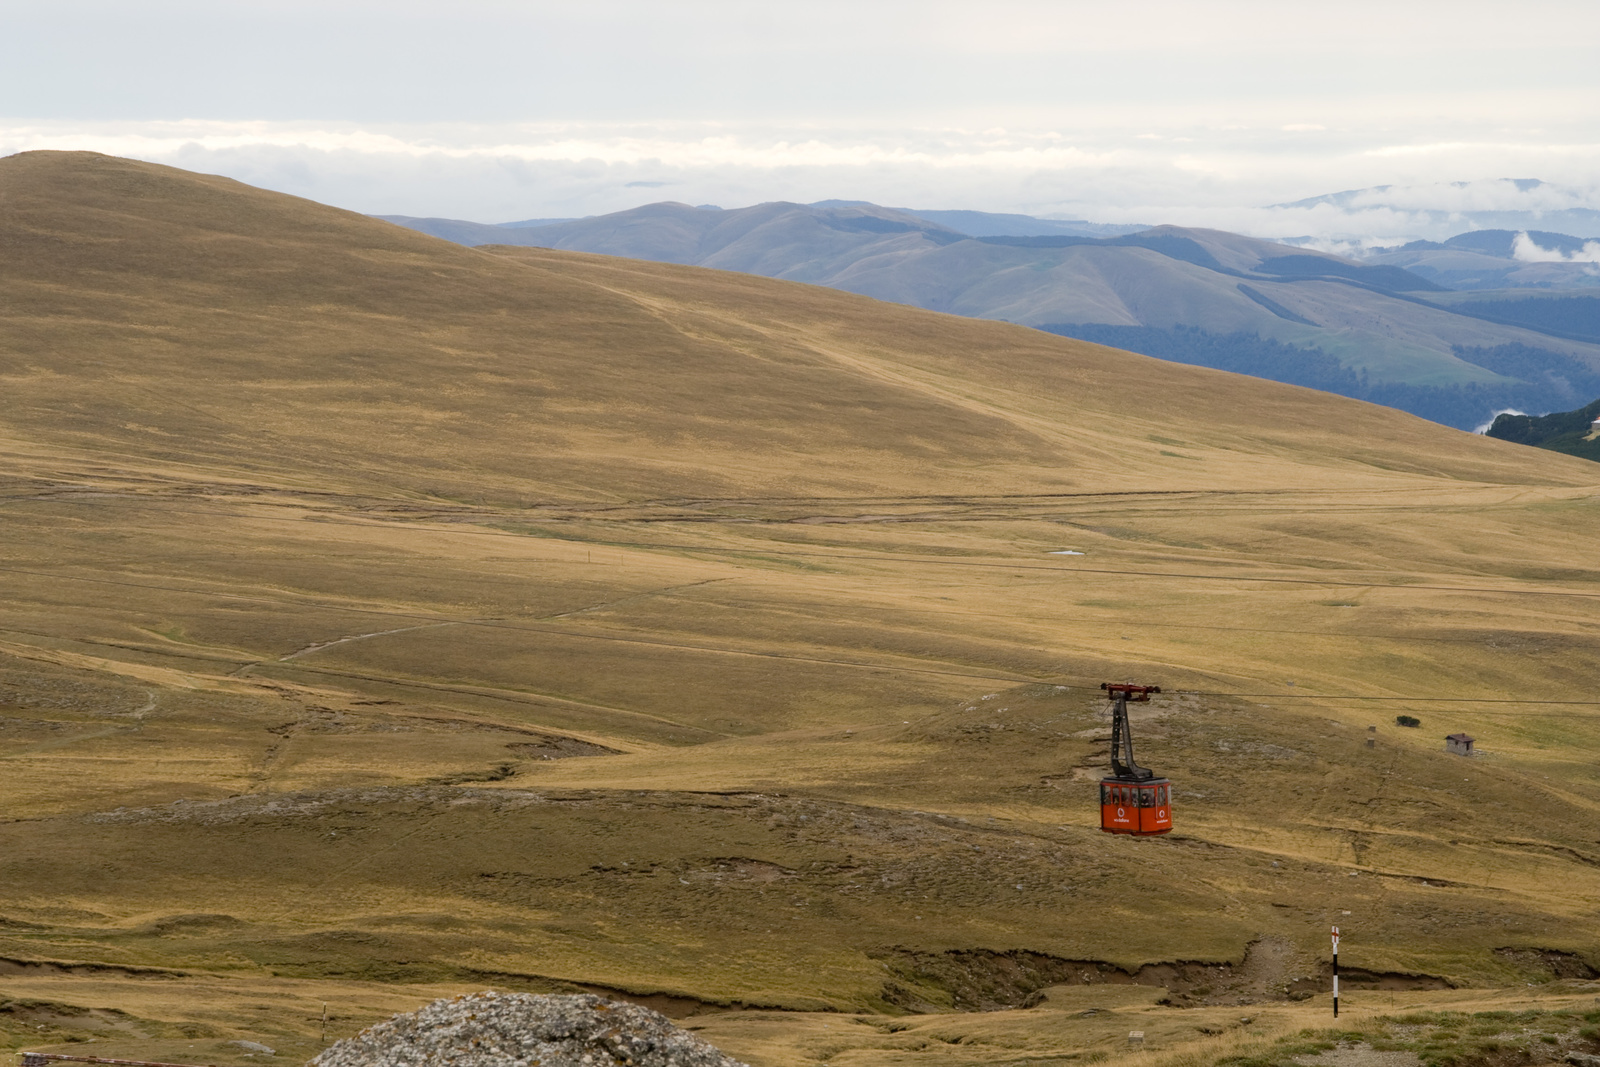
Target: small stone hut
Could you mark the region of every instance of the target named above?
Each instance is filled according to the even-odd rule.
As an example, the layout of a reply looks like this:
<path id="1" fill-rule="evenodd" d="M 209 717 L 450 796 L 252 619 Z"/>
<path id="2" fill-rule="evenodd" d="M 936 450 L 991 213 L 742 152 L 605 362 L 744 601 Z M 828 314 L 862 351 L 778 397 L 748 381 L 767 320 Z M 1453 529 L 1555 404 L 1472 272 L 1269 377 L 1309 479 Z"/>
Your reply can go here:
<path id="1" fill-rule="evenodd" d="M 1446 746 L 1447 752 L 1465 756 L 1473 755 L 1474 738 L 1464 733 L 1457 733 L 1446 736 Z"/>

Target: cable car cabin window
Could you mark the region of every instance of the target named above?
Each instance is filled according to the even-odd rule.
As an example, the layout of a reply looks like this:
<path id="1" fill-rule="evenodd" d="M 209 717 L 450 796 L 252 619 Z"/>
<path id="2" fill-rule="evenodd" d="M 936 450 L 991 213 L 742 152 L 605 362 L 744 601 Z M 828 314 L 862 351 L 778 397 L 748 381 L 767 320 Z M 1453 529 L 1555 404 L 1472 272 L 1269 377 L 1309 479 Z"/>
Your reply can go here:
<path id="1" fill-rule="evenodd" d="M 1155 806 L 1155 790 L 1148 788 L 1140 789 L 1140 807 L 1151 807 Z"/>

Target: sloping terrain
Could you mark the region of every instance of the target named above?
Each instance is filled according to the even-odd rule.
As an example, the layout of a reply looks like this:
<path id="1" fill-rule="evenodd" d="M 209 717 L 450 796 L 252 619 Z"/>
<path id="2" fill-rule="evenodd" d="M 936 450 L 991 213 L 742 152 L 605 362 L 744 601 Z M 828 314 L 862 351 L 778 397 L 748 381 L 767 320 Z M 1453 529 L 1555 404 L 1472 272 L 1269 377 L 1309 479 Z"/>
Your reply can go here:
<path id="1" fill-rule="evenodd" d="M 1506 413 L 1499 416 L 1488 430 L 1489 435 L 1497 438 L 1600 461 L 1600 440 L 1596 439 L 1594 424 L 1600 417 L 1600 399 L 1578 410 L 1537 416 Z"/>
<path id="2" fill-rule="evenodd" d="M 1118 236 L 969 236 L 950 227 L 972 222 L 960 213 L 918 215 L 864 204 L 806 205 L 774 203 L 730 211 L 663 203 L 603 216 L 515 231 L 480 226 L 468 235 L 430 222 L 431 232 L 470 244 L 523 244 L 709 267 L 824 285 L 885 300 L 972 317 L 1007 320 L 1166 358 L 1310 386 L 1387 404 L 1467 429 L 1489 419 L 1497 408 L 1567 405 L 1600 385 L 1600 343 L 1587 333 L 1546 332 L 1538 316 L 1505 316 L 1436 302 L 1442 287 L 1387 262 L 1365 263 L 1217 231 L 1164 227 Z M 1524 356 L 1528 369 L 1509 372 L 1506 351 Z"/>
<path id="3" fill-rule="evenodd" d="M 316 1005 L 331 1004 L 328 1041 L 390 1012 L 471 988 L 611 992 L 700 1019 L 721 1047 L 754 1063 L 999 1063 L 1105 1053 L 1133 1029 L 1202 1053 L 1245 1014 L 1264 1038 L 1303 1027 L 1322 983 L 1327 923 L 1344 926 L 1348 1000 L 1569 996 L 1599 968 L 1599 714 L 1587 685 L 1600 665 L 1600 572 L 1588 564 L 1600 487 L 1590 462 L 1450 430 L 1373 404 L 756 276 L 537 249 L 477 251 L 234 182 L 89 154 L 34 153 L 0 160 L 0 471 L 0 975 L 10 1047 L 92 1038 L 99 1054 L 243 1064 L 247 1039 L 302 1059 L 322 1043 Z M 1162 684 L 1135 719 L 1141 760 L 1175 780 L 1177 831 L 1156 841 L 1101 835 L 1094 800 L 1108 731 L 1101 680 Z M 1482 757 L 1446 755 L 1443 734 L 1474 734 Z"/>

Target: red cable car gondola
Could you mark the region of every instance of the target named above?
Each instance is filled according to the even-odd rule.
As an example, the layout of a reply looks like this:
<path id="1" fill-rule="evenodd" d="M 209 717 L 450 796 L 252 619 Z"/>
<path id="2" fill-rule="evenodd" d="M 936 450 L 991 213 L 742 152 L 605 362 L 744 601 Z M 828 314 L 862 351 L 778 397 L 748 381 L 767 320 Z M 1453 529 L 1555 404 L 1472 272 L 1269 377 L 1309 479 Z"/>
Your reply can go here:
<path id="1" fill-rule="evenodd" d="M 1162 692 L 1159 687 L 1104 682 L 1101 687 L 1114 702 L 1111 747 L 1112 774 L 1100 782 L 1101 828 L 1104 832 L 1146 836 L 1165 834 L 1172 830 L 1171 807 L 1171 783 L 1135 763 L 1130 726 L 1126 705 L 1128 701 L 1147 702 L 1150 694 Z"/>

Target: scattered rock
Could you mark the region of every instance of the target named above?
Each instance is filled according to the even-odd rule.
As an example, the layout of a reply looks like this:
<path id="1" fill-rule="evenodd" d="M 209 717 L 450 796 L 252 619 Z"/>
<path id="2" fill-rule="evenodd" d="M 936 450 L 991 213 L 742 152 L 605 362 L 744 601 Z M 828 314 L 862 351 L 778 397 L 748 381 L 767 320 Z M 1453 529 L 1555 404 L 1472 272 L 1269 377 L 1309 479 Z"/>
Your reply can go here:
<path id="1" fill-rule="evenodd" d="M 488 992 L 432 1002 L 416 1012 L 397 1015 L 329 1048 L 311 1062 L 311 1067 L 505 1067 L 710 1067 L 746 1067 L 699 1038 L 675 1027 L 666 1017 L 650 1009 L 589 995 L 500 994 Z"/>

